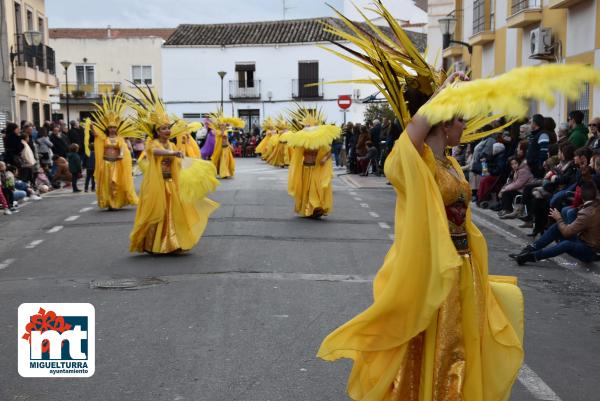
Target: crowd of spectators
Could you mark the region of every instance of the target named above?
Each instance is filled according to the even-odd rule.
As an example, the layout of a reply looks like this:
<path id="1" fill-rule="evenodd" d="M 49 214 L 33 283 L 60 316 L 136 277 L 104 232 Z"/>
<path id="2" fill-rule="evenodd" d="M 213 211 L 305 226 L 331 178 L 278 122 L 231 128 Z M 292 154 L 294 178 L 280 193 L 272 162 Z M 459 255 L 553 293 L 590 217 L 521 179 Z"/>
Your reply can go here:
<path id="1" fill-rule="evenodd" d="M 46 122 L 38 128 L 28 121 L 22 121 L 19 125 L 10 121 L 2 131 L 2 138 L 4 151 L 0 157 L 0 185 L 2 190 L 0 194 L 0 205 L 3 214 L 8 215 L 18 211 L 19 204 L 30 200 L 41 200 L 40 195 L 62 187 L 72 187 L 74 192 L 79 192 L 75 182 L 82 174 L 82 167 L 87 161 L 84 149 L 84 132 L 77 121 L 71 121 L 69 129 L 63 121 L 58 121 L 54 123 Z"/>
<path id="2" fill-rule="evenodd" d="M 477 207 L 496 211 L 500 219 L 521 219 L 520 228 L 532 230 L 527 235 L 534 238 L 542 237 L 521 252 L 512 255 L 519 264 L 554 256 L 565 252 L 586 262 L 600 259 L 600 204 L 597 199 L 600 182 L 600 117 L 592 118 L 587 126 L 583 123 L 586 116 L 580 111 L 570 111 L 565 123 L 557 125 L 553 119 L 536 113 L 526 122 L 511 126 L 502 132 L 488 137 L 480 141 L 453 149 L 453 153 L 460 161 L 471 185 L 473 201 Z M 547 252 L 543 250 L 557 240 L 560 246 Z M 496 126 L 505 125 L 505 121 L 496 121 Z M 494 126 L 487 126 L 482 129 L 487 130 Z"/>

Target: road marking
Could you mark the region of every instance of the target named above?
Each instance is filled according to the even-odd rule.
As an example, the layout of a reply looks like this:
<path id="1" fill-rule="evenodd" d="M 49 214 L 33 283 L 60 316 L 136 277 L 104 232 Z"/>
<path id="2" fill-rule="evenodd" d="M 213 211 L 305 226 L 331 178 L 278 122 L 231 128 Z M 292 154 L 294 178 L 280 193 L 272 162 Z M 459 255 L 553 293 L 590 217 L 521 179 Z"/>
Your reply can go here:
<path id="1" fill-rule="evenodd" d="M 70 216 L 66 218 L 65 217 L 65 221 L 69 222 L 77 220 L 80 216 L 78 215 L 72 215 L 74 216 Z"/>
<path id="2" fill-rule="evenodd" d="M 7 259 L 0 263 L 0 270 L 2 270 L 6 268 L 10 265 L 16 260 L 14 259 Z"/>
<path id="3" fill-rule="evenodd" d="M 50 234 L 55 233 L 63 229 L 65 227 L 61 226 L 55 226 L 53 227 L 46 232 Z"/>
<path id="4" fill-rule="evenodd" d="M 27 249 L 32 249 L 34 248 L 43 242 L 45 241 L 43 240 L 35 240 L 29 243 L 29 244 L 24 247 Z"/>
<path id="5" fill-rule="evenodd" d="M 99 203 L 96 201 L 90 203 L 93 205 L 97 205 Z"/>
<path id="6" fill-rule="evenodd" d="M 352 196 L 357 196 L 358 194 L 356 192 L 352 191 L 348 193 Z"/>
<path id="7" fill-rule="evenodd" d="M 369 205 L 366 203 L 361 203 L 360 206 L 364 208 L 369 208 Z"/>
<path id="8" fill-rule="evenodd" d="M 378 218 L 380 217 L 379 214 L 376 213 L 376 212 L 372 212 L 372 211 L 368 213 L 374 218 Z"/>
<path id="9" fill-rule="evenodd" d="M 290 316 L 288 315 L 273 315 L 273 317 L 278 318 L 287 318 Z"/>
<path id="10" fill-rule="evenodd" d="M 275 177 L 259 177 L 258 180 L 277 180 L 277 178 Z"/>
<path id="11" fill-rule="evenodd" d="M 389 229 L 391 228 L 387 223 L 383 222 L 378 222 L 378 225 L 383 229 Z"/>
<path id="12" fill-rule="evenodd" d="M 519 373 L 518 379 L 537 400 L 550 401 L 562 401 L 560 397 L 526 364 L 523 364 Z"/>
<path id="13" fill-rule="evenodd" d="M 388 234 L 388 236 L 393 242 L 395 238 L 394 239 L 394 234 Z"/>
<path id="14" fill-rule="evenodd" d="M 354 200 L 358 201 L 362 201 L 363 199 L 359 197 L 354 197 Z"/>
<path id="15" fill-rule="evenodd" d="M 80 208 L 79 213 L 82 213 L 95 209 L 91 207 L 85 207 L 81 209 Z"/>

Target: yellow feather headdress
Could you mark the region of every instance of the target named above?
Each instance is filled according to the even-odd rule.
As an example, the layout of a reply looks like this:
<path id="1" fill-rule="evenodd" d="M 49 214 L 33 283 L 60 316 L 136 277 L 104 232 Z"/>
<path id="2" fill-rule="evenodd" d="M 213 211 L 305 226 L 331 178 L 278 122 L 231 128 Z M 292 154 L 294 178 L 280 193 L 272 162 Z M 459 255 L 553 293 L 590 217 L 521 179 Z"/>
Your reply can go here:
<path id="1" fill-rule="evenodd" d="M 136 94 L 127 94 L 127 105 L 137 113 L 133 118 L 134 125 L 139 133 L 153 138 L 158 128 L 162 126 L 168 125 L 171 131 L 170 138 L 175 138 L 179 136 L 189 134 L 191 130 L 187 122 L 174 115 L 168 113 L 162 100 L 154 89 L 149 87 L 143 88 L 134 83 L 136 90 Z"/>
<path id="2" fill-rule="evenodd" d="M 98 133 L 106 134 L 109 127 L 115 127 L 117 130 L 117 135 L 124 137 L 141 137 L 130 120 L 125 114 L 127 107 L 127 101 L 120 95 L 113 96 L 103 95 L 101 104 L 93 103 L 95 109 L 92 113 L 90 123 Z"/>
<path id="3" fill-rule="evenodd" d="M 282 116 L 280 115 L 276 120 L 275 124 L 275 128 L 279 131 L 285 131 L 290 129 L 290 125 L 286 119 Z"/>
<path id="4" fill-rule="evenodd" d="M 236 128 L 240 128 L 240 129 L 245 127 L 245 121 L 242 119 L 234 117 L 229 117 L 225 116 L 222 110 L 218 110 L 217 112 L 210 114 L 209 119 L 209 124 L 208 122 L 209 128 L 214 130 L 218 130 L 220 126 L 226 126 Z"/>
<path id="5" fill-rule="evenodd" d="M 261 125 L 262 128 L 266 131 L 273 131 L 277 129 L 276 126 L 276 121 L 272 119 L 274 118 L 268 117 L 264 119 Z"/>
<path id="6" fill-rule="evenodd" d="M 341 133 L 340 127 L 326 124 L 326 117 L 321 109 L 310 109 L 303 106 L 297 105 L 297 109 L 290 112 L 292 119 L 304 127 L 292 135 L 286 136 L 287 141 L 289 146 L 315 150 L 324 147 L 330 146 L 334 139 L 338 138 Z"/>

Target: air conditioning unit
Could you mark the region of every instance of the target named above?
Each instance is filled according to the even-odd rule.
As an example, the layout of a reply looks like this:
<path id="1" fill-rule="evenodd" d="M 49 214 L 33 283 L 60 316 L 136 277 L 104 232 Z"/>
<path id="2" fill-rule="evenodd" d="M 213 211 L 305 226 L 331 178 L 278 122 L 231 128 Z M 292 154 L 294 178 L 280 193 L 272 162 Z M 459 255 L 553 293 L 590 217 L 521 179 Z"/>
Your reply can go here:
<path id="1" fill-rule="evenodd" d="M 552 32 L 551 28 L 540 28 L 533 29 L 530 33 L 530 58 L 545 58 L 553 55 L 554 46 L 552 40 Z"/>
<path id="2" fill-rule="evenodd" d="M 353 100 L 359 100 L 360 98 L 360 89 L 356 88 L 354 89 L 353 90 L 353 94 L 352 96 Z"/>

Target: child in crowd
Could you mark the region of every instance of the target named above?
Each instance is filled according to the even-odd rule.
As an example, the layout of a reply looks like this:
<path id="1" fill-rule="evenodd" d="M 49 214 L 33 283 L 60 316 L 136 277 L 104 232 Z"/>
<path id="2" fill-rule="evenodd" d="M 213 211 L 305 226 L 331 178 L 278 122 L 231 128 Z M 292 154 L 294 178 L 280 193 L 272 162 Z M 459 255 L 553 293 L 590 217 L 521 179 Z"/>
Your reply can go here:
<path id="1" fill-rule="evenodd" d="M 78 153 L 79 147 L 76 143 L 69 145 L 69 152 L 67 156 L 69 171 L 72 177 L 72 189 L 74 193 L 81 192 L 77 187 L 77 182 L 81 175 L 82 169 L 82 164 L 81 159 Z"/>
<path id="2" fill-rule="evenodd" d="M 35 180 L 36 182 L 36 187 L 37 187 L 40 194 L 46 193 L 53 189 L 52 188 L 50 181 L 43 168 L 39 167 L 37 171 Z"/>
<path id="3" fill-rule="evenodd" d="M 90 154 L 86 161 L 86 175 L 84 187 L 84 192 L 88 192 L 89 185 L 91 182 L 91 189 L 93 193 L 95 190 L 95 180 L 94 176 L 95 170 L 95 158 L 94 143 L 89 144 Z M 136 147 L 137 141 L 134 144 L 134 156 L 136 153 Z M 141 152 L 138 152 L 137 155 L 138 157 Z"/>
<path id="4" fill-rule="evenodd" d="M 54 154 L 52 158 L 53 165 L 52 163 L 51 177 L 53 188 L 57 189 L 60 188 L 60 183 L 61 181 L 65 182 L 65 188 L 71 185 L 72 176 L 69 170 L 68 163 L 66 159 L 56 154 Z"/>

